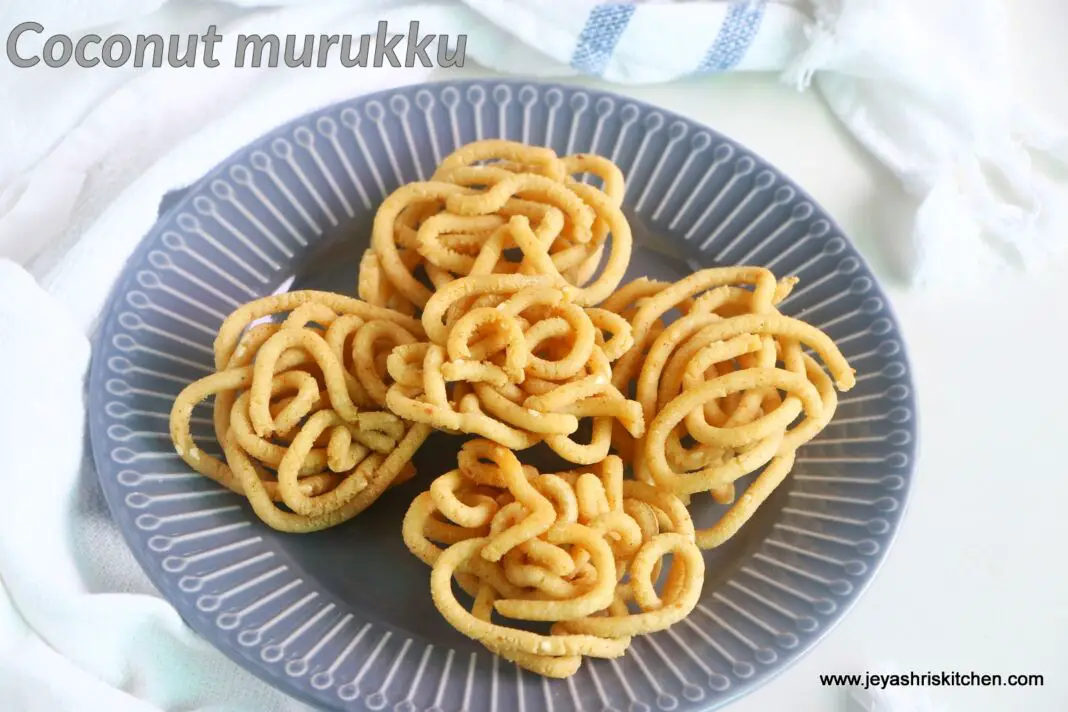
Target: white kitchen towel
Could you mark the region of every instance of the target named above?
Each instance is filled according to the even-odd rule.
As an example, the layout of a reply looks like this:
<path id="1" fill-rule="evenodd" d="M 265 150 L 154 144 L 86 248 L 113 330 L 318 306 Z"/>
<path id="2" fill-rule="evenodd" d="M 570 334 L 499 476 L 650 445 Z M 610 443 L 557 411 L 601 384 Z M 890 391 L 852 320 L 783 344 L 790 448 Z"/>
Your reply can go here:
<path id="1" fill-rule="evenodd" d="M 831 109 L 861 143 L 897 176 L 918 202 L 909 247 L 913 252 L 913 278 L 919 282 L 948 284 L 973 283 L 1001 265 L 1033 267 L 1067 246 L 1063 209 L 1053 194 L 1053 182 L 1034 167 L 1031 153 L 1040 154 L 1068 168 L 1068 134 L 1037 116 L 1014 97 L 1005 29 L 1009 23 L 1004 3 L 982 0 L 943 0 L 939 2 L 818 0 L 815 22 L 807 27 L 808 47 L 788 65 L 784 78 L 802 89 L 814 78 Z"/>
<path id="2" fill-rule="evenodd" d="M 5 491 L 5 514 L 0 523 L 0 708 L 23 710 L 211 710 L 272 712 L 302 708 L 230 663 L 185 628 L 173 610 L 153 592 L 108 519 L 86 449 L 84 377 L 91 333 L 108 292 L 129 253 L 152 223 L 160 200 L 168 190 L 188 184 L 249 139 L 295 116 L 344 97 L 425 78 L 428 70 L 253 70 L 220 68 L 55 75 L 45 98 L 34 93 L 30 74 L 0 74 L 0 170 L 10 171 L 0 182 L 0 252 L 30 263 L 37 282 L 13 262 L 0 262 L 0 393 L 18 408 L 0 409 L 0 477 Z M 971 225 L 979 214 L 990 224 L 1006 223 L 1008 243 L 1039 240 L 1010 232 L 1019 213 L 1002 213 L 966 170 L 972 161 L 994 159 L 1014 173 L 1020 188 L 1040 197 L 1042 185 L 1007 147 L 1015 129 L 1026 128 L 1032 143 L 1055 153 L 1064 149 L 1062 136 L 1004 97 L 1004 111 L 976 102 L 977 89 L 959 89 L 955 107 L 932 101 L 930 87 L 914 75 L 933 70 L 920 64 L 886 62 L 886 57 L 940 59 L 929 46 L 946 28 L 929 17 L 905 23 L 891 0 L 843 0 L 842 7 L 825 7 L 815 24 L 784 3 L 709 2 L 677 6 L 574 3 L 437 2 L 423 5 L 387 0 L 354 11 L 350 3 L 290 2 L 279 8 L 242 0 L 242 8 L 173 0 L 152 16 L 123 19 L 106 26 L 111 31 L 191 31 L 214 19 L 229 43 L 238 32 L 361 34 L 383 18 L 398 28 L 417 18 L 428 32 L 468 34 L 468 56 L 505 71 L 555 75 L 593 73 L 618 81 L 663 81 L 698 71 L 789 68 L 789 79 L 804 84 L 812 70 L 832 105 L 857 135 L 912 185 L 934 225 Z M 878 8 L 912 33 L 885 43 L 874 42 L 863 8 Z M 123 17 L 129 2 L 102 0 L 77 6 L 104 23 Z M 16 0 L 3 19 L 49 16 L 46 0 Z M 940 68 L 939 82 L 954 82 L 964 54 Z M 1020 214 L 1037 211 L 1038 201 L 1025 201 Z"/>

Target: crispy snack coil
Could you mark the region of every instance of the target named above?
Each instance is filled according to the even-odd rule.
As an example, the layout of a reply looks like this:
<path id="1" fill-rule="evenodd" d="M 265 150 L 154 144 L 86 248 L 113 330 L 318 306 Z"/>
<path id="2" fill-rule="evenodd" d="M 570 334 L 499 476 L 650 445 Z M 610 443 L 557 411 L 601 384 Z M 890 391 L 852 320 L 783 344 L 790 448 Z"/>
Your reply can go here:
<path id="1" fill-rule="evenodd" d="M 594 154 L 557 157 L 553 151 L 504 140 L 485 140 L 466 145 L 444 159 L 429 181 L 406 184 L 389 195 L 376 213 L 372 234 L 372 246 L 360 269 L 361 296 L 373 304 L 391 307 L 405 313 L 425 306 L 434 292 L 455 279 L 474 274 L 520 274 L 545 276 L 580 306 L 591 306 L 603 300 L 617 287 L 629 263 L 632 246 L 631 230 L 620 209 L 624 188 L 623 175 L 613 163 Z M 601 189 L 576 179 L 585 173 L 599 179 Z"/>
<path id="2" fill-rule="evenodd" d="M 583 656 L 612 658 L 624 655 L 632 636 L 663 630 L 682 619 L 696 606 L 704 578 L 704 561 L 696 545 L 693 523 L 679 498 L 640 482 L 624 481 L 622 460 L 612 455 L 590 468 L 544 475 L 522 465 L 511 450 L 486 439 L 465 442 L 458 459 L 459 467 L 437 478 L 427 491 L 417 496 L 406 514 L 402 529 L 408 549 L 431 567 L 431 593 L 436 607 L 454 627 L 499 655 L 535 673 L 552 677 L 569 677 L 579 669 Z M 550 635 L 540 635 L 517 626 L 523 621 L 551 622 Z M 469 611 L 453 593 L 453 580 L 475 600 Z M 671 559 L 659 592 L 656 584 L 668 554 Z M 518 624 L 495 623 L 491 618 L 493 612 Z"/>
<path id="3" fill-rule="evenodd" d="M 629 455 L 636 478 L 688 500 L 691 495 L 710 491 L 716 502 L 733 505 L 714 526 L 696 532 L 701 548 L 716 548 L 735 533 L 791 471 L 797 449 L 817 435 L 833 416 L 837 403 L 837 390 L 848 391 L 855 383 L 855 374 L 830 337 L 810 325 L 780 313 L 776 306 L 787 297 L 796 279 L 776 280 L 771 272 L 758 266 L 706 269 L 670 285 L 639 280 L 626 286 L 610 299 L 629 319 L 635 344 L 613 367 L 613 385 L 623 390 L 633 388 L 648 426 L 645 436 L 635 440 L 618 428 L 614 434 L 616 449 Z M 736 498 L 735 481 L 760 471 L 743 496 Z M 668 325 L 662 318 L 673 309 L 681 315 Z M 818 356 L 829 373 L 804 348 Z"/>
<path id="4" fill-rule="evenodd" d="M 544 442 L 564 459 L 577 464 L 596 464 L 609 455 L 613 423 L 618 423 L 630 436 L 641 437 L 646 426 L 639 403 L 624 396 L 611 382 L 611 362 L 632 346 L 631 328 L 625 319 L 607 310 L 580 307 L 569 300 L 567 292 L 545 276 L 487 274 L 457 278 L 436 291 L 423 309 L 422 324 L 429 343 L 400 345 L 386 360 L 393 383 L 384 400 L 390 410 L 405 419 L 449 431 L 481 435 L 516 451 Z M 593 425 L 589 443 L 580 442 L 575 435 L 584 419 Z"/>
<path id="5" fill-rule="evenodd" d="M 170 416 L 170 433 L 178 455 L 194 470 L 247 497 L 257 515 L 272 528 L 289 532 L 309 532 L 329 527 L 353 517 L 376 500 L 387 487 L 414 474 L 409 460 L 430 432 L 429 426 L 407 422 L 385 409 L 385 395 L 391 383 L 385 367 L 386 356 L 397 346 L 412 344 L 424 335 L 419 323 L 404 315 L 332 293 L 302 291 L 267 297 L 242 306 L 225 320 L 215 342 L 216 372 L 188 385 L 176 398 Z M 193 408 L 212 397 L 214 436 L 223 449 L 222 460 L 199 448 L 192 434 Z M 283 321 L 252 324 L 260 318 L 288 314 Z"/>

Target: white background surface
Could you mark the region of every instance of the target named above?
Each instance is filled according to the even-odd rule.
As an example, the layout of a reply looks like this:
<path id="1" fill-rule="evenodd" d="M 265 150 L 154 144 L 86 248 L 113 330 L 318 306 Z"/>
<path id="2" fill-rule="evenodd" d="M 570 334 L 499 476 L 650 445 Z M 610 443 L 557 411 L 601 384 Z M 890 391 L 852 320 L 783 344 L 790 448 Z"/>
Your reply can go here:
<path id="1" fill-rule="evenodd" d="M 947 712 L 1062 711 L 1068 709 L 1068 577 L 1057 546 L 1068 539 L 1068 384 L 1062 365 L 1068 353 L 1068 259 L 1051 260 L 1042 273 L 1001 275 L 974 291 L 946 293 L 916 291 L 901 283 L 896 267 L 900 252 L 887 240 L 905 198 L 896 181 L 841 129 L 815 93 L 798 94 L 770 77 L 723 76 L 654 87 L 620 87 L 592 81 L 583 83 L 620 92 L 694 118 L 745 144 L 804 186 L 861 248 L 885 286 L 903 329 L 919 400 L 920 450 L 911 502 L 899 535 L 875 581 L 844 620 L 809 654 L 756 692 L 726 707 L 729 712 L 832 712 L 843 709 L 843 690 L 820 687 L 819 674 L 883 669 L 894 672 L 1044 673 L 1042 688 L 927 688 L 922 692 Z M 1061 0 L 1032 0 L 1013 4 L 1011 28 L 1021 97 L 1068 125 L 1068 45 L 1061 34 L 1068 25 L 1068 4 Z"/>

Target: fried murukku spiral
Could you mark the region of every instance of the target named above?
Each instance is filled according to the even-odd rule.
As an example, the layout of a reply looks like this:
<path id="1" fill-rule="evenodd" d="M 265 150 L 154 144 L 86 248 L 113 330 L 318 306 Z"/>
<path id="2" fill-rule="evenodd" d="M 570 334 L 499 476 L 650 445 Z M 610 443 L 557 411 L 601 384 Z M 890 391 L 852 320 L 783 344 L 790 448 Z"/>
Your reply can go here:
<path id="1" fill-rule="evenodd" d="M 424 307 L 435 290 L 460 277 L 479 274 L 511 274 L 542 275 L 569 294 L 576 305 L 591 306 L 603 300 L 618 286 L 628 265 L 632 246 L 632 234 L 620 208 L 624 190 L 623 175 L 613 163 L 595 154 L 558 157 L 553 151 L 504 140 L 484 140 L 465 145 L 443 160 L 429 181 L 405 184 L 388 196 L 376 213 L 372 233 L 372 245 L 361 267 L 361 296 L 374 304 L 404 311 Z M 577 178 L 586 173 L 601 182 L 600 189 Z"/>
<path id="2" fill-rule="evenodd" d="M 395 346 L 416 343 L 423 335 L 420 323 L 405 315 L 339 295 L 322 292 L 300 291 L 262 298 L 236 309 L 224 322 L 215 341 L 216 372 L 188 385 L 176 398 L 170 416 L 170 433 L 178 455 L 192 468 L 247 498 L 256 514 L 271 527 L 286 532 L 309 532 L 333 526 L 354 516 L 375 501 L 388 486 L 411 475 L 411 457 L 431 431 L 427 425 L 408 423 L 384 407 L 390 382 L 384 360 Z M 214 433 L 225 457 L 216 458 L 198 447 L 190 429 L 194 407 L 212 397 Z M 285 320 L 254 324 L 262 318 L 285 315 Z"/>
<path id="3" fill-rule="evenodd" d="M 629 293 L 619 301 L 632 303 L 628 313 L 635 344 L 613 367 L 613 384 L 620 389 L 633 388 L 649 426 L 645 435 L 635 442 L 618 429 L 615 434 L 617 449 L 629 453 L 636 478 L 688 500 L 691 495 L 709 491 L 717 502 L 733 505 L 714 526 L 696 532 L 701 548 L 715 548 L 734 535 L 790 472 L 797 449 L 817 435 L 830 420 L 837 405 L 837 390 L 848 391 L 855 383 L 855 374 L 829 336 L 802 321 L 782 315 L 776 307 L 791 291 L 796 279 L 777 280 L 770 271 L 756 266 L 705 269 L 673 284 L 645 283 L 624 288 Z M 759 471 L 757 478 L 740 498 L 736 496 L 735 481 Z M 666 327 L 662 319 L 672 309 L 682 314 Z M 808 347 L 824 364 L 804 352 Z"/>
<path id="4" fill-rule="evenodd" d="M 394 382 L 384 399 L 391 411 L 406 419 L 453 432 L 481 435 L 516 451 L 544 442 L 565 460 L 577 464 L 596 464 L 609 455 L 613 423 L 617 423 L 632 437 L 641 437 L 646 426 L 640 407 L 611 384 L 611 364 L 632 345 L 630 326 L 621 316 L 606 310 L 580 307 L 569 300 L 567 293 L 546 276 L 488 274 L 457 278 L 436 291 L 425 306 L 421 320 L 429 342 L 401 346 L 391 354 L 386 363 Z M 584 419 L 591 422 L 590 442 L 582 444 L 575 435 Z"/>
<path id="5" fill-rule="evenodd" d="M 402 533 L 409 550 L 431 567 L 431 593 L 436 607 L 451 625 L 502 657 L 538 674 L 561 678 L 578 672 L 583 656 L 613 658 L 624 654 L 632 637 L 665 629 L 685 617 L 697 604 L 704 578 L 704 561 L 695 542 L 693 523 L 679 498 L 640 482 L 624 480 L 623 461 L 611 455 L 593 467 L 545 475 L 522 465 L 511 450 L 486 439 L 474 439 L 462 446 L 457 468 L 437 478 L 426 491 L 416 497 L 405 516 Z M 525 622 L 551 622 L 550 635 L 540 635 L 520 627 Z M 475 600 L 469 611 L 453 593 L 453 580 Z M 667 555 L 672 556 L 658 593 L 657 584 Z M 493 612 L 516 625 L 493 622 Z"/>

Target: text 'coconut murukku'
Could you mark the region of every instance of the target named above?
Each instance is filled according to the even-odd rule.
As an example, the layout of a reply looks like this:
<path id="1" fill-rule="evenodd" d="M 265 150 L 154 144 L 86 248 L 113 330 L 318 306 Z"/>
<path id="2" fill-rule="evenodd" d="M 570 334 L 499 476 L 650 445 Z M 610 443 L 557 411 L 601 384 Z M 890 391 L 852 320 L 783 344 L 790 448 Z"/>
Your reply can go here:
<path id="1" fill-rule="evenodd" d="M 407 422 L 385 408 L 385 395 L 391 384 L 385 362 L 394 347 L 417 342 L 423 335 L 419 322 L 407 316 L 351 298 L 325 292 L 299 291 L 259 299 L 235 310 L 224 322 L 214 343 L 216 372 L 188 385 L 175 400 L 170 417 L 170 431 L 177 453 L 190 467 L 247 498 L 256 514 L 269 526 L 286 532 L 309 532 L 332 526 L 351 518 L 375 501 L 387 487 L 414 475 L 410 459 L 430 432 L 429 426 Z M 213 427 L 224 456 L 221 460 L 198 447 L 190 430 L 194 407 L 213 397 Z M 252 323 L 285 314 L 284 320 Z"/>
<path id="2" fill-rule="evenodd" d="M 579 670 L 583 656 L 609 658 L 624 655 L 632 637 L 665 629 L 688 615 L 698 602 L 704 579 L 704 560 L 695 542 L 693 523 L 679 498 L 641 482 L 624 480 L 623 461 L 612 455 L 593 467 L 544 475 L 522 464 L 511 450 L 483 438 L 466 442 L 457 458 L 459 467 L 435 479 L 428 490 L 414 498 L 402 526 L 405 543 L 416 556 L 431 566 L 431 593 L 436 607 L 450 624 L 491 651 L 535 673 L 552 677 L 567 677 Z M 494 615 L 517 622 L 551 622 L 549 636 L 492 620 Z M 453 593 L 453 580 L 475 600 L 469 611 Z M 661 571 L 668 556 L 667 572 Z"/>

